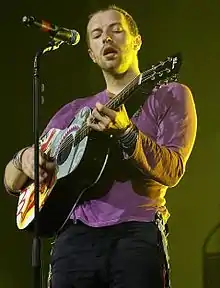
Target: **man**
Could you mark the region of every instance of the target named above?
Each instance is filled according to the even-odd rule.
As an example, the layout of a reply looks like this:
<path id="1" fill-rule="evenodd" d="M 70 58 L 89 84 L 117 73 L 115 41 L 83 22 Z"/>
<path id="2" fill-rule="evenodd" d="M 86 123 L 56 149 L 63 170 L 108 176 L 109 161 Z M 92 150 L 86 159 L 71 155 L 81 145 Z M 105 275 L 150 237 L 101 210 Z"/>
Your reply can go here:
<path id="1" fill-rule="evenodd" d="M 87 118 L 87 125 L 99 133 L 109 134 L 113 135 L 119 153 L 112 156 L 115 160 L 109 177 L 111 185 L 103 188 L 103 195 L 96 199 L 89 199 L 78 205 L 63 228 L 57 236 L 52 250 L 50 287 L 55 288 L 119 287 L 134 288 L 148 287 L 153 288 L 169 287 L 169 265 L 167 249 L 165 225 L 169 217 L 169 213 L 165 205 L 165 194 L 168 187 L 174 187 L 181 179 L 185 171 L 187 161 L 191 153 L 195 141 L 197 122 L 195 107 L 191 92 L 186 86 L 176 83 L 169 83 L 152 92 L 140 109 L 138 114 L 129 119 L 124 105 L 120 110 L 115 111 L 108 108 L 104 105 L 109 99 L 117 94 L 140 73 L 138 65 L 138 52 L 141 46 L 141 40 L 136 23 L 127 12 L 115 6 L 95 12 L 90 18 L 87 27 L 88 52 L 93 62 L 101 68 L 106 84 L 105 90 L 91 97 L 75 100 L 59 110 L 46 127 L 45 132 L 52 128 L 64 129 L 82 107 L 87 106 L 92 107 L 92 115 Z M 8 164 L 5 171 L 5 185 L 8 191 L 17 192 L 24 185 L 28 178 L 33 179 L 33 148 L 23 148 Z M 45 181 L 49 173 L 54 171 L 55 163 L 51 162 L 40 155 L 40 181 Z"/>

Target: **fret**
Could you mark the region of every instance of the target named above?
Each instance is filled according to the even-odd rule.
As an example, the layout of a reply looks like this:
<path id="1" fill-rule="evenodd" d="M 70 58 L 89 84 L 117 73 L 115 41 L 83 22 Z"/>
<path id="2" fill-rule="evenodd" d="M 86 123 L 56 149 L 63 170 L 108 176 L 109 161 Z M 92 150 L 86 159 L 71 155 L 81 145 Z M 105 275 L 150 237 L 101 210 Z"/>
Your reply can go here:
<path id="1" fill-rule="evenodd" d="M 140 75 L 138 75 L 126 86 L 125 87 L 121 92 L 109 101 L 106 104 L 107 107 L 111 109 L 116 109 L 120 107 L 124 102 L 126 102 L 131 95 L 132 92 L 136 89 L 139 84 Z"/>

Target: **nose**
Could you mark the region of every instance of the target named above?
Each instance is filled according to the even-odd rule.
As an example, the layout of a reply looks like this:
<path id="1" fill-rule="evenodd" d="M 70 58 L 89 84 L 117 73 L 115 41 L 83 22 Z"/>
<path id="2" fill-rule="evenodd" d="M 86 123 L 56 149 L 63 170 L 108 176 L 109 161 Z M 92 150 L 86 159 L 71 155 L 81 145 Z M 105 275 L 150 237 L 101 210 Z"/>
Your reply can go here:
<path id="1" fill-rule="evenodd" d="M 111 43 L 112 42 L 112 38 L 111 37 L 107 35 L 107 36 L 103 38 L 103 43 Z"/>

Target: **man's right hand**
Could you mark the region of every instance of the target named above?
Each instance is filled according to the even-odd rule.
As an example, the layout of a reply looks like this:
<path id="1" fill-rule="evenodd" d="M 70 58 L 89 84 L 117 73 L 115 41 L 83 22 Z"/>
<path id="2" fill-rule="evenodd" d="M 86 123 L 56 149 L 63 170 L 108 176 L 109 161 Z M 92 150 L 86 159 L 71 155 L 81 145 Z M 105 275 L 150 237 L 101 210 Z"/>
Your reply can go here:
<path id="1" fill-rule="evenodd" d="M 47 157 L 40 151 L 39 154 L 39 181 L 40 183 L 44 182 L 47 178 L 47 177 L 52 175 L 54 172 L 56 168 L 56 163 Z M 33 180 L 34 180 L 34 147 L 30 147 L 23 152 L 21 159 L 22 169 L 23 173 Z"/>

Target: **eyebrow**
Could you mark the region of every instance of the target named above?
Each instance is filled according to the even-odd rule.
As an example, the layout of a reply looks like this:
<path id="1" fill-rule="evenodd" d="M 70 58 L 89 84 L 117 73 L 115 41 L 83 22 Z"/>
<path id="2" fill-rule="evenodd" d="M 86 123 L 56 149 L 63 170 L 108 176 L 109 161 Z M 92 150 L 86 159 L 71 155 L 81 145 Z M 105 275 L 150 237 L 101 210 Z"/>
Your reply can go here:
<path id="1" fill-rule="evenodd" d="M 115 22 L 111 23 L 108 27 L 112 27 L 116 25 L 118 25 L 122 26 L 121 22 Z M 102 29 L 98 27 L 96 29 L 95 27 L 92 31 L 91 29 L 91 33 L 102 30 Z"/>

